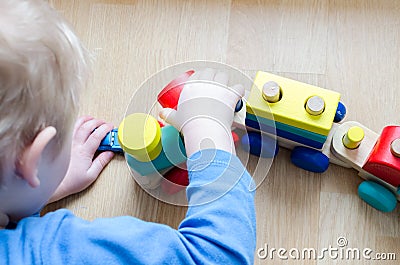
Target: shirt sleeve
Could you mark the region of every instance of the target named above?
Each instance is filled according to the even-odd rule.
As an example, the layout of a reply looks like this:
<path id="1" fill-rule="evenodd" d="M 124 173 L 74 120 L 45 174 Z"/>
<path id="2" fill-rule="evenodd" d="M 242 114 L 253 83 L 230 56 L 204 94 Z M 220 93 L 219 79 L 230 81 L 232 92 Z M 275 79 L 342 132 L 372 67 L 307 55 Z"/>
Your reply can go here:
<path id="1" fill-rule="evenodd" d="M 187 192 L 189 206 L 187 214 L 177 230 L 162 224 L 146 222 L 133 217 L 100 218 L 93 221 L 86 221 L 76 217 L 67 210 L 59 210 L 41 217 L 31 217 L 21 220 L 15 230 L 0 230 L 0 257 L 5 257 L 5 264 L 196 264 L 253 264 L 256 240 L 254 198 L 254 183 L 251 177 L 237 157 L 224 151 L 210 149 L 196 153 L 187 162 L 190 180 Z"/>

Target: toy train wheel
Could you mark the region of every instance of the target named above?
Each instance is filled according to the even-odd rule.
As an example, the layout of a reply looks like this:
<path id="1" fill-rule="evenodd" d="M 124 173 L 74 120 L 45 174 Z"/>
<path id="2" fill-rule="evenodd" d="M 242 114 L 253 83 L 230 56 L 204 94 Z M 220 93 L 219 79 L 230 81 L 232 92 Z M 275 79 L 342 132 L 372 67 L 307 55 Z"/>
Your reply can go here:
<path id="1" fill-rule="evenodd" d="M 235 112 L 239 112 L 243 107 L 243 103 L 242 99 L 239 99 L 239 100 L 236 105 L 235 108 Z"/>
<path id="2" fill-rule="evenodd" d="M 329 166 L 329 159 L 326 155 L 321 152 L 317 150 L 306 147 L 298 146 L 292 150 L 291 157 L 291 162 L 298 167 L 308 171 L 319 173 L 325 172 Z"/>
<path id="3" fill-rule="evenodd" d="M 390 212 L 394 210 L 397 204 L 397 200 L 395 195 L 390 191 L 386 188 L 379 184 L 375 182 L 366 180 L 361 183 L 358 188 L 358 194 L 361 199 L 374 208 L 383 212 Z"/>
<path id="4" fill-rule="evenodd" d="M 346 108 L 344 104 L 340 102 L 339 101 L 338 106 L 335 114 L 334 121 L 336 123 L 337 123 L 341 121 L 345 118 L 346 114 Z"/>
<path id="5" fill-rule="evenodd" d="M 242 148 L 249 153 L 259 157 L 268 158 L 272 158 L 276 156 L 279 150 L 279 147 L 277 143 L 276 139 L 275 139 L 264 134 L 262 134 L 258 132 L 249 132 L 242 137 Z"/>

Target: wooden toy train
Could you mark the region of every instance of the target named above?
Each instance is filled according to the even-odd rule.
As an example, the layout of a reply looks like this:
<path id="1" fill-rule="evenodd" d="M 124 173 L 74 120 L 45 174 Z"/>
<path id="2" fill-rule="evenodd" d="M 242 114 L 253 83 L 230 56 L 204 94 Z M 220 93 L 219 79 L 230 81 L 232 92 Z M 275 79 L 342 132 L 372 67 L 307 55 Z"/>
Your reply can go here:
<path id="1" fill-rule="evenodd" d="M 247 103 L 244 109 L 242 100 L 237 103 L 234 127 L 246 131 L 241 140 L 242 147 L 251 154 L 263 157 L 272 157 L 276 155 L 280 146 L 291 149 L 291 162 L 297 166 L 308 171 L 321 173 L 327 170 L 330 162 L 345 167 L 351 167 L 358 171 L 359 176 L 365 179 L 358 187 L 358 195 L 371 206 L 383 212 L 393 211 L 400 197 L 400 126 L 386 126 L 379 135 L 358 122 L 350 121 L 341 123 L 346 113 L 346 108 L 340 101 L 339 93 L 261 71 L 256 76 L 249 94 L 243 100 Z M 186 160 L 184 146 L 178 131 L 169 125 L 162 127 L 156 119 L 146 114 L 132 114 L 126 117 L 114 134 L 118 134 L 118 141 L 116 135 L 106 137 L 102 146 L 121 146 L 130 167 L 133 171 L 136 179 L 142 187 L 153 188 L 161 185 L 164 192 L 172 194 L 181 190 L 188 184 L 187 173 L 183 166 Z M 158 95 L 158 101 L 162 107 L 176 108 L 181 90 L 194 71 L 188 71 L 169 83 Z M 234 139 L 238 140 L 238 136 L 233 131 Z"/>

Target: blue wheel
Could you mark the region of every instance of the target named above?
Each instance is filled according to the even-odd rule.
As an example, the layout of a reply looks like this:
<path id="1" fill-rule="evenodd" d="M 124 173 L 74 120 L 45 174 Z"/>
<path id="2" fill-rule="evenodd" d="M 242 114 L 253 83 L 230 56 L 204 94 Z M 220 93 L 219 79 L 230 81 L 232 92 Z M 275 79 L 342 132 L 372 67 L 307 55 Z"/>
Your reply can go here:
<path id="1" fill-rule="evenodd" d="M 345 118 L 346 114 L 346 108 L 344 104 L 340 102 L 339 102 L 334 119 L 335 124 L 336 123 L 341 121 Z"/>
<path id="2" fill-rule="evenodd" d="M 279 145 L 278 147 L 277 142 L 274 138 L 267 136 L 267 135 L 256 132 L 248 132 L 250 133 L 244 135 L 241 140 L 242 146 L 243 149 L 253 155 L 265 158 L 271 158 L 276 156 L 279 150 Z"/>
<path id="3" fill-rule="evenodd" d="M 390 212 L 394 210 L 397 204 L 397 200 L 395 195 L 390 191 L 388 189 L 377 183 L 372 181 L 364 181 L 359 185 L 358 190 L 358 196 L 368 204 L 378 210 L 384 212 Z"/>
<path id="4" fill-rule="evenodd" d="M 321 152 L 317 150 L 306 147 L 298 146 L 293 149 L 291 155 L 291 162 L 298 167 L 308 171 L 319 173 L 325 172 L 329 166 L 329 159 L 326 155 Z"/>

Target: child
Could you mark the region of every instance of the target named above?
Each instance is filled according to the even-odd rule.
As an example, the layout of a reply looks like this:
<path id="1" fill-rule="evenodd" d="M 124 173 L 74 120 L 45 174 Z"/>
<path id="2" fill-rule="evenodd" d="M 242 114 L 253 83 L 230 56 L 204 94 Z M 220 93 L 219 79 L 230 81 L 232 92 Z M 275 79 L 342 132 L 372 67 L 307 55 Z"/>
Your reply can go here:
<path id="1" fill-rule="evenodd" d="M 129 216 L 98 219 L 91 222 L 80 219 L 67 210 L 59 210 L 41 217 L 31 215 L 39 211 L 48 200 L 56 200 L 84 189 L 95 180 L 103 168 L 112 159 L 112 154 L 105 152 L 92 162 L 93 155 L 103 137 L 112 129 L 112 125 L 90 117 L 81 117 L 72 131 L 72 123 L 75 118 L 78 90 L 83 86 L 87 73 L 87 56 L 79 41 L 59 15 L 40 0 L 2 0 L 0 4 L 0 209 L 3 225 L 9 220 L 19 222 L 0 231 L 0 264 L 253 264 L 255 248 L 255 225 L 254 192 L 249 191 L 252 179 L 236 156 L 230 132 L 235 104 L 243 93 L 243 87 L 226 88 L 228 80 L 226 75 L 209 69 L 199 72 L 192 80 L 202 80 L 185 86 L 181 95 L 177 111 L 166 109 L 159 115 L 182 131 L 184 136 L 188 159 L 190 183 L 187 189 L 188 200 L 190 205 L 186 216 L 177 230 L 161 224 L 145 222 Z"/>

